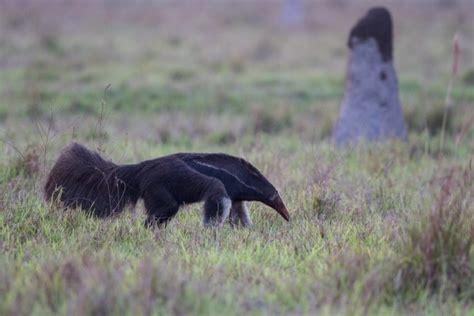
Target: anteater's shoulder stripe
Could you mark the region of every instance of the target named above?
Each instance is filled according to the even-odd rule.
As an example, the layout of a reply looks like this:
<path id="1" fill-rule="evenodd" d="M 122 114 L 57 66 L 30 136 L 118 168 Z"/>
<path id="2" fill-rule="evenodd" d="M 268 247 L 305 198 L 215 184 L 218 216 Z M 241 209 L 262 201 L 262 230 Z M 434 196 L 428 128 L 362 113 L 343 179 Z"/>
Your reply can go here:
<path id="1" fill-rule="evenodd" d="M 208 163 L 204 163 L 196 160 L 193 160 L 195 163 L 205 167 L 211 168 L 215 170 L 218 170 L 227 174 L 231 176 L 244 186 L 259 193 L 263 195 L 264 194 L 262 191 L 255 187 L 246 183 L 236 175 L 232 173 L 225 169 L 212 165 Z"/>

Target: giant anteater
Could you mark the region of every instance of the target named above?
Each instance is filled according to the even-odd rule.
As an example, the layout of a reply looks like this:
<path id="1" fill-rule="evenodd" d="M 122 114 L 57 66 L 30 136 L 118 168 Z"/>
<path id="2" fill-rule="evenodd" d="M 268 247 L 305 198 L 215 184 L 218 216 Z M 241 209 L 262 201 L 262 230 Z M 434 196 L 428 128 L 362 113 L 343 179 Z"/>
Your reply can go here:
<path id="1" fill-rule="evenodd" d="M 146 225 L 166 224 L 177 212 L 181 205 L 204 201 L 203 222 L 205 226 L 221 225 L 230 216 L 230 224 L 248 226 L 252 224 L 244 201 L 259 201 L 274 209 L 286 220 L 290 219 L 288 211 L 274 186 L 253 166 L 243 159 L 220 153 L 179 153 L 141 162 L 136 164 L 120 165 L 104 160 L 97 152 L 93 152 L 75 142 L 65 148 L 51 170 L 44 188 L 46 201 L 58 200 L 66 207 L 79 207 L 98 217 L 106 217 L 121 212 L 127 204 L 134 204 L 142 197 L 148 215 Z"/>

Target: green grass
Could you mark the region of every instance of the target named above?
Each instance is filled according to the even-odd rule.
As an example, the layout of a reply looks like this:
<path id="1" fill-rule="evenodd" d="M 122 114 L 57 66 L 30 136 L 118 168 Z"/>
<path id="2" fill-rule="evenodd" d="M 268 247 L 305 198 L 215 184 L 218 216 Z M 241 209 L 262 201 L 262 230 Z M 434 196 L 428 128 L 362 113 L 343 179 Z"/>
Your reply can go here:
<path id="1" fill-rule="evenodd" d="M 449 198 L 459 202 L 460 221 L 455 221 L 440 238 L 441 243 L 455 232 L 459 235 L 446 249 L 442 244 L 433 259 L 418 254 L 419 246 L 428 247 L 437 240 L 425 218 L 438 203 L 440 181 L 450 173 L 455 183 L 472 171 L 465 164 L 467 157 L 454 155 L 443 161 L 426 153 L 410 158 L 410 146 L 398 144 L 366 148 L 354 153 L 341 153 L 321 144 L 316 154 L 293 138 L 286 141 L 263 137 L 260 145 L 244 155 L 253 162 L 279 186 L 292 214 L 292 223 L 285 223 L 274 211 L 254 202 L 250 208 L 255 224 L 251 229 L 232 229 L 229 225 L 219 229 L 206 229 L 200 226 L 199 205 L 183 209 L 165 230 L 148 230 L 143 226 L 144 216 L 141 206 L 116 218 L 103 220 L 88 217 L 78 210 L 65 211 L 45 204 L 40 195 L 41 172 L 28 175 L 28 168 L 13 171 L 13 162 L 2 168 L 2 211 L 0 215 L 0 230 L 2 254 L 2 311 L 9 313 L 94 313 L 144 313 L 148 309 L 156 313 L 216 314 L 226 309 L 230 314 L 253 313 L 361 313 L 370 312 L 394 314 L 436 306 L 446 308 L 446 298 L 462 312 L 469 312 L 473 293 L 472 256 L 465 243 L 473 243 L 466 234 L 472 234 L 473 211 L 472 182 L 452 186 Z M 423 285 L 428 280 L 423 271 L 433 260 L 442 260 L 456 269 L 445 275 L 444 269 L 434 272 L 437 278 L 448 278 L 437 285 Z M 135 144 L 133 150 L 150 158 L 181 149 L 151 147 L 146 144 Z M 103 147 L 108 152 L 125 152 L 128 161 L 134 161 L 130 145 L 123 146 L 106 142 Z M 444 216 L 450 219 L 454 210 L 447 206 Z M 235 153 L 234 148 L 219 146 L 219 150 Z"/>
<path id="2" fill-rule="evenodd" d="M 138 21 L 131 10 L 120 14 L 121 6 L 110 10 L 106 29 L 103 25 L 104 13 L 94 14 L 80 8 L 72 11 L 83 19 L 61 19 L 69 7 L 31 8 L 28 15 L 12 6 L 0 14 L 0 46 L 6 57 L 0 68 L 0 315 L 195 314 L 199 315 L 348 314 L 404 314 L 474 314 L 474 201 L 472 161 L 474 132 L 469 120 L 474 113 L 473 86 L 467 81 L 457 80 L 453 93 L 454 107 L 449 116 L 445 146 L 439 149 L 452 32 L 463 31 L 462 74 L 472 72 L 471 11 L 460 8 L 437 12 L 437 19 L 426 13 L 424 7 L 393 7 L 397 29 L 396 60 L 400 76 L 400 93 L 410 135 L 408 143 L 366 144 L 352 150 L 336 149 L 330 143 L 330 135 L 343 91 L 346 32 L 353 20 L 367 8 L 351 4 L 342 11 L 326 5 L 309 10 L 309 25 L 289 31 L 275 26 L 272 10 L 228 9 L 203 1 L 203 17 L 189 13 L 188 7 L 159 4 L 160 14 L 154 8 L 135 7 Z M 223 152 L 242 156 L 253 163 L 279 188 L 293 219 L 287 224 L 275 212 L 259 203 L 249 204 L 254 225 L 247 229 L 204 229 L 200 222 L 200 204 L 184 207 L 165 229 L 145 229 L 143 204 L 105 221 L 89 217 L 79 210 L 64 210 L 43 201 L 42 184 L 61 148 L 75 139 L 118 163 L 131 163 L 180 151 Z M 415 44 L 417 53 L 406 54 Z"/>

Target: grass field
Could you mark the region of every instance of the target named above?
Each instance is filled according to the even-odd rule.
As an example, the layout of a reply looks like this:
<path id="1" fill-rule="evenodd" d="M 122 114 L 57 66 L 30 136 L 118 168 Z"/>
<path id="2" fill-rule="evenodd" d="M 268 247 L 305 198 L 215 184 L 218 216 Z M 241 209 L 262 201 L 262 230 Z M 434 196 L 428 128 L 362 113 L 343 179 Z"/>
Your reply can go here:
<path id="1" fill-rule="evenodd" d="M 108 1 L 59 3 L 46 1 L 1 2 L 0 11 L 0 315 L 96 315 L 119 314 L 149 315 L 374 314 L 474 315 L 474 192 L 472 162 L 474 150 L 474 11 L 469 2 L 452 6 L 406 1 L 380 1 L 391 9 L 395 20 L 395 61 L 399 74 L 401 98 L 410 136 L 408 143 L 363 145 L 355 149 L 335 149 L 329 138 L 342 96 L 347 53 L 345 43 L 348 30 L 374 1 L 307 1 L 303 26 L 282 26 L 279 1 L 246 2 L 218 1 L 149 2 L 129 4 Z M 165 229 L 145 229 L 142 203 L 118 217 L 105 220 L 92 219 L 79 210 L 62 210 L 43 201 L 42 184 L 61 148 L 75 139 L 118 163 L 131 163 L 179 151 L 224 152 L 241 156 L 252 162 L 278 187 L 293 218 L 285 223 L 275 212 L 259 203 L 250 204 L 254 225 L 247 229 L 204 229 L 200 222 L 200 205 L 187 206 Z M 453 106 L 449 113 L 445 145 L 440 149 L 440 131 L 451 67 L 451 40 L 456 31 L 461 35 L 461 60 L 452 95 Z"/>

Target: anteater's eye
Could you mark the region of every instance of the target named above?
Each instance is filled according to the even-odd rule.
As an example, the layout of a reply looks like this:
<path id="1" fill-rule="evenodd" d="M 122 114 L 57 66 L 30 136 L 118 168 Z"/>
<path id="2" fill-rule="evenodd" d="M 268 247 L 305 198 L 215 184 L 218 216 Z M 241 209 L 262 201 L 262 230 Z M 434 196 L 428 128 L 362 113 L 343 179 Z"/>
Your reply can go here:
<path id="1" fill-rule="evenodd" d="M 271 202 L 272 201 L 275 200 L 278 196 L 278 192 L 277 191 L 269 198 Z"/>

